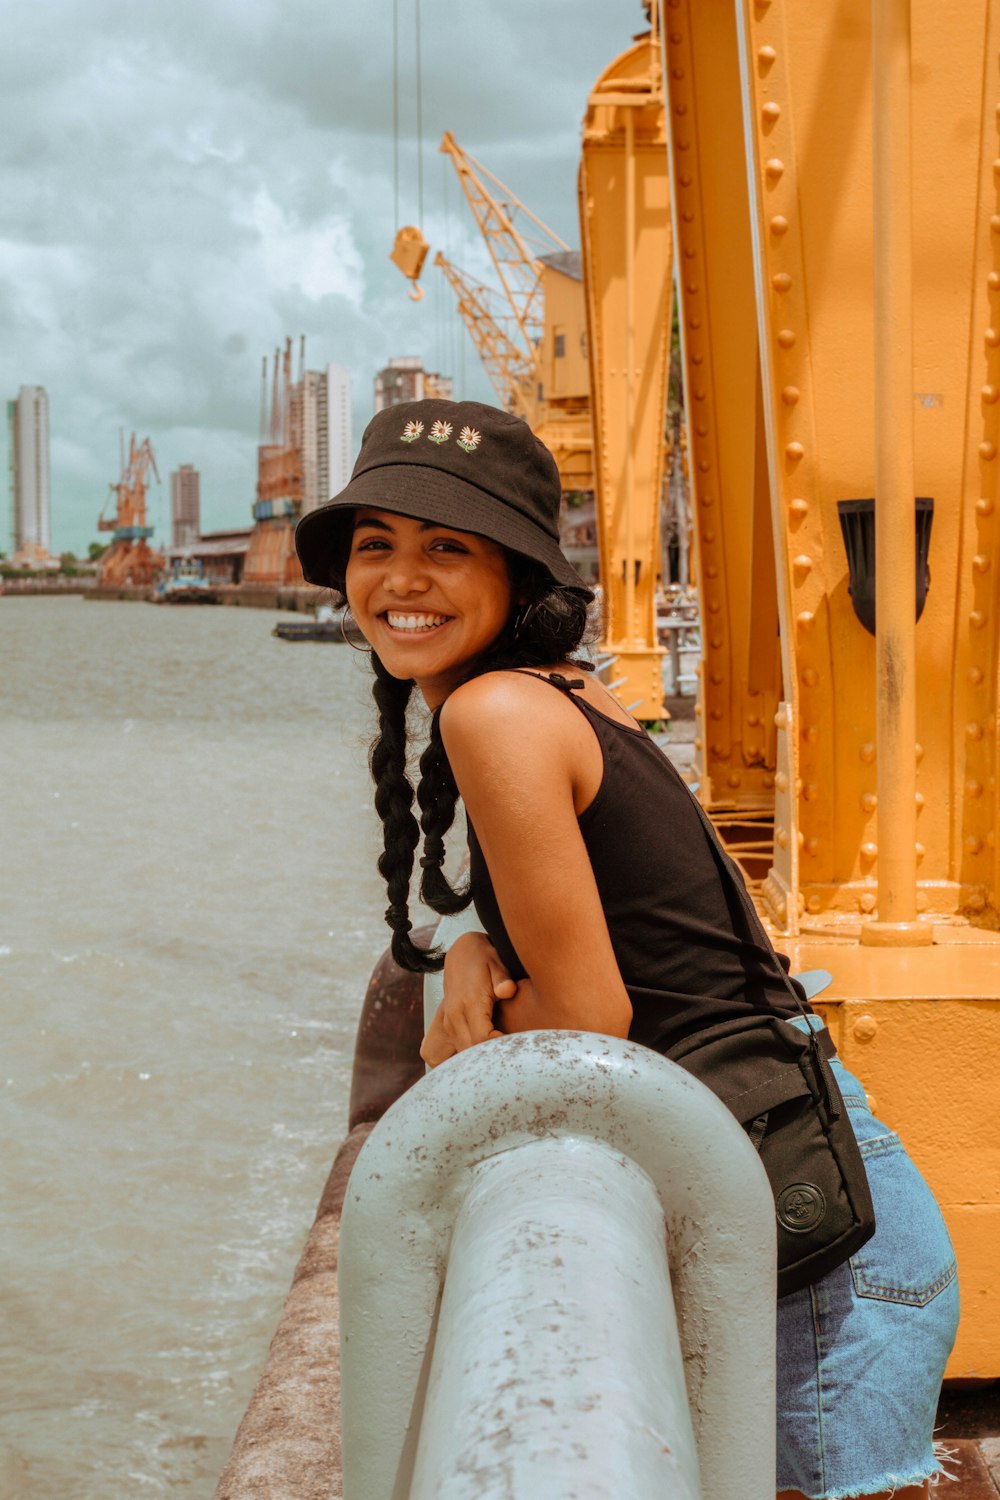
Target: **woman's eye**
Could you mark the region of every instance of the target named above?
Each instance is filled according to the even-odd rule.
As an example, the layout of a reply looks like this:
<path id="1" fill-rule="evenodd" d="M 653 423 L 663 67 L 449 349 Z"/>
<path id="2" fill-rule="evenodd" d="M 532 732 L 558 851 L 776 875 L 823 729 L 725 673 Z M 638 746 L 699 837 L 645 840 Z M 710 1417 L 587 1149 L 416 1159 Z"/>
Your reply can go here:
<path id="1" fill-rule="evenodd" d="M 459 543 L 449 539 L 441 539 L 433 544 L 433 550 L 452 552 L 462 554 L 466 554 L 468 549 Z"/>
<path id="2" fill-rule="evenodd" d="M 367 552 L 385 549 L 388 544 L 384 539 L 377 537 L 370 537 L 355 544 L 355 552 Z"/>

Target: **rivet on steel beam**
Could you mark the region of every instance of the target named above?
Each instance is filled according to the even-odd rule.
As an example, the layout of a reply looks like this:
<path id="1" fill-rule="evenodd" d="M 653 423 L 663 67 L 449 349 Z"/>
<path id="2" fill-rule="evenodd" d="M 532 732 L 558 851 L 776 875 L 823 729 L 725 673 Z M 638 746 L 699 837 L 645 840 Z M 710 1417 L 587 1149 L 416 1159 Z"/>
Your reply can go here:
<path id="1" fill-rule="evenodd" d="M 723 710 L 718 707 L 713 707 L 710 711 L 710 718 L 714 721 L 720 721 L 723 716 Z"/>
<path id="2" fill-rule="evenodd" d="M 968 853 L 972 855 L 977 855 L 981 853 L 983 847 L 982 840 L 976 836 L 969 836 L 965 842 L 965 847 Z"/>
<path id="3" fill-rule="evenodd" d="M 679 80 L 683 79 L 684 75 L 684 68 L 676 67 L 671 70 L 671 75 L 674 79 Z"/>
<path id="4" fill-rule="evenodd" d="M 988 461 L 993 460 L 996 456 L 997 449 L 995 444 L 989 441 L 983 441 L 979 446 L 978 450 L 981 458 Z"/>
<path id="5" fill-rule="evenodd" d="M 788 507 L 790 515 L 794 520 L 799 521 L 803 519 L 808 513 L 808 502 L 800 496 L 791 500 Z"/>
<path id="6" fill-rule="evenodd" d="M 701 437 L 705 437 L 709 434 L 709 429 L 708 425 L 704 423 L 701 423 L 696 426 L 696 434 Z"/>
<path id="7" fill-rule="evenodd" d="M 701 737 L 696 737 L 694 741 L 695 748 L 700 751 L 703 747 L 703 741 Z"/>
<path id="8" fill-rule="evenodd" d="M 788 349 L 794 347 L 796 340 L 796 336 L 794 331 L 787 328 L 782 328 L 777 335 L 777 343 L 783 348 Z"/>
<path id="9" fill-rule="evenodd" d="M 803 683 L 807 686 L 812 687 L 816 685 L 819 679 L 819 674 L 816 668 L 810 667 L 805 667 L 801 674 Z"/>
<path id="10" fill-rule="evenodd" d="M 871 1016 L 866 1014 L 859 1017 L 855 1022 L 853 1028 L 853 1034 L 858 1041 L 865 1042 L 871 1041 L 876 1035 L 878 1028 L 877 1021 Z"/>
<path id="11" fill-rule="evenodd" d="M 789 227 L 789 223 L 786 217 L 782 215 L 774 215 L 770 220 L 769 226 L 772 233 L 779 236 L 785 234 Z"/>
<path id="12" fill-rule="evenodd" d="M 812 628 L 815 622 L 815 617 L 813 611 L 804 610 L 799 613 L 797 617 L 797 624 L 801 630 L 808 630 Z"/>
<path id="13" fill-rule="evenodd" d="M 706 543 L 715 543 L 716 535 L 713 529 L 706 529 L 703 534 L 703 538 Z"/>
<path id="14" fill-rule="evenodd" d="M 802 731 L 802 736 L 803 740 L 810 744 L 814 744 L 820 737 L 820 731 L 818 725 L 806 725 Z"/>
<path id="15" fill-rule="evenodd" d="M 775 125 L 781 115 L 781 108 L 779 104 L 774 101 L 770 101 L 763 105 L 761 112 L 763 124 L 765 130 Z"/>
<path id="16" fill-rule="evenodd" d="M 711 468 L 711 460 L 703 458 L 698 463 L 698 468 L 700 472 L 705 473 L 709 472 Z"/>
<path id="17" fill-rule="evenodd" d="M 914 846 L 915 858 L 919 862 L 924 858 L 926 851 L 924 845 L 917 841 Z"/>
<path id="18" fill-rule="evenodd" d="M 695 220 L 695 216 L 694 212 L 687 210 L 682 213 L 681 217 L 683 222 L 687 224 L 692 224 Z"/>
<path id="19" fill-rule="evenodd" d="M 805 840 L 804 848 L 804 852 L 808 855 L 815 857 L 819 849 L 819 840 L 815 837 L 811 837 Z"/>
<path id="20" fill-rule="evenodd" d="M 783 730 L 787 727 L 788 719 L 786 707 L 781 707 L 774 713 L 774 723 L 776 727 Z"/>
<path id="21" fill-rule="evenodd" d="M 917 791 L 914 796 L 914 800 L 918 813 L 925 805 L 925 798 L 923 793 Z"/>
<path id="22" fill-rule="evenodd" d="M 877 806 L 877 794 L 873 791 L 867 791 L 860 797 L 860 803 L 863 810 L 868 813 L 873 812 Z"/>
<path id="23" fill-rule="evenodd" d="M 697 294 L 699 290 L 698 283 L 685 283 L 685 290 L 689 295 L 693 296 Z"/>
<path id="24" fill-rule="evenodd" d="M 776 61 L 777 54 L 774 48 L 768 45 L 763 45 L 758 50 L 757 55 L 758 61 L 763 71 L 768 68 Z"/>
<path id="25" fill-rule="evenodd" d="M 973 799 L 977 799 L 981 797 L 983 793 L 983 785 L 974 779 L 970 779 L 966 784 L 965 790 L 968 796 Z"/>
<path id="26" fill-rule="evenodd" d="M 685 188 L 691 187 L 693 183 L 693 179 L 691 175 L 686 173 L 680 175 L 679 180 L 680 185 Z"/>
<path id="27" fill-rule="evenodd" d="M 772 278 L 772 287 L 777 291 L 783 293 L 788 291 L 791 287 L 792 283 L 792 279 L 789 273 L 785 272 L 778 272 Z"/>
<path id="28" fill-rule="evenodd" d="M 793 406 L 800 400 L 800 393 L 797 387 L 793 386 L 787 386 L 782 389 L 781 396 L 782 400 L 786 405 Z"/>
<path id="29" fill-rule="evenodd" d="M 995 329 L 991 327 L 986 329 L 984 336 L 984 342 L 989 347 L 996 347 L 1000 342 L 1000 333 Z"/>
<path id="30" fill-rule="evenodd" d="M 806 554 L 798 554 L 793 561 L 793 567 L 796 573 L 804 577 L 811 571 L 813 564 L 811 557 Z"/>
<path id="31" fill-rule="evenodd" d="M 724 643 L 723 638 L 719 636 L 715 636 L 710 639 L 710 645 L 713 650 L 721 650 Z"/>
<path id="32" fill-rule="evenodd" d="M 774 779 L 775 787 L 779 792 L 783 793 L 787 790 L 788 782 L 787 774 L 783 772 L 776 772 Z"/>
<path id="33" fill-rule="evenodd" d="M 802 795 L 806 801 L 814 801 L 818 799 L 820 794 L 820 789 L 816 783 L 807 783 L 803 788 Z"/>
<path id="34" fill-rule="evenodd" d="M 923 745 L 919 742 L 915 742 L 915 760 L 918 765 L 922 762 L 925 753 Z"/>
<path id="35" fill-rule="evenodd" d="M 696 388 L 694 392 L 695 400 L 701 402 L 705 400 L 707 394 L 704 388 Z"/>
<path id="36" fill-rule="evenodd" d="M 690 147 L 690 143 L 689 139 L 678 139 L 676 143 L 677 149 L 680 151 L 687 151 Z"/>
<path id="37" fill-rule="evenodd" d="M 714 598 L 708 601 L 708 609 L 709 613 L 714 615 L 719 613 L 721 609 L 721 602 L 718 598 Z"/>
<path id="38" fill-rule="evenodd" d="M 993 162 L 993 170 L 995 175 L 1000 176 L 1000 158 L 995 158 Z"/>
<path id="39" fill-rule="evenodd" d="M 717 758 L 724 758 L 726 754 L 726 745 L 715 741 L 710 747 L 711 753 Z"/>
<path id="40" fill-rule="evenodd" d="M 694 708 L 694 714 L 696 718 L 702 718 L 704 710 L 702 702 L 696 702 Z"/>
<path id="41" fill-rule="evenodd" d="M 705 567 L 705 573 L 707 578 L 713 579 L 717 577 L 719 569 L 717 564 L 713 563 Z"/>
<path id="42" fill-rule="evenodd" d="M 691 363 L 695 366 L 701 366 L 704 361 L 704 355 L 700 353 L 691 355 Z"/>
<path id="43" fill-rule="evenodd" d="M 976 554 L 973 559 L 973 566 L 974 570 L 980 573 L 985 573 L 989 571 L 991 564 L 991 558 L 986 554 Z"/>
<path id="44" fill-rule="evenodd" d="M 749 726 L 757 728 L 761 723 L 761 719 L 760 715 L 755 713 L 750 715 L 747 721 Z"/>
<path id="45" fill-rule="evenodd" d="M 985 517 L 992 515 L 994 508 L 994 503 L 992 497 L 981 497 L 977 499 L 975 508 L 978 514 Z"/>
<path id="46" fill-rule="evenodd" d="M 775 841 L 781 849 L 787 848 L 788 840 L 787 832 L 782 826 L 775 829 Z"/>
<path id="47" fill-rule="evenodd" d="M 995 271 L 990 271 L 987 276 L 987 284 L 990 290 L 997 290 L 1000 286 L 1000 275 Z"/>
<path id="48" fill-rule="evenodd" d="M 977 666 L 972 666 L 967 673 L 967 679 L 971 685 L 978 686 L 983 682 L 984 678 L 983 670 Z"/>
<path id="49" fill-rule="evenodd" d="M 874 860 L 877 858 L 878 850 L 877 844 L 872 841 L 865 841 L 860 848 L 860 853 L 868 860 Z"/>
<path id="50" fill-rule="evenodd" d="M 975 629 L 981 629 L 985 627 L 988 622 L 988 613 L 978 610 L 972 610 L 969 617 L 971 626 Z"/>
<path id="51" fill-rule="evenodd" d="M 797 463 L 801 460 L 805 452 L 804 446 L 796 441 L 788 443 L 785 447 L 785 454 L 788 461 Z"/>
<path id="52" fill-rule="evenodd" d="M 715 686 L 721 686 L 725 679 L 722 673 L 715 671 L 710 674 L 709 681 Z"/>
<path id="53" fill-rule="evenodd" d="M 699 502 L 702 507 L 709 508 L 713 505 L 713 497 L 710 491 L 702 491 L 699 496 Z"/>
<path id="54" fill-rule="evenodd" d="M 991 231 L 995 234 L 1000 234 L 1000 215 L 992 215 L 990 221 Z"/>
<path id="55" fill-rule="evenodd" d="M 794 793 L 796 797 L 801 795 L 803 783 L 800 777 L 796 777 L 794 785 Z"/>
<path id="56" fill-rule="evenodd" d="M 985 384 L 981 390 L 981 394 L 983 401 L 989 404 L 994 404 L 1000 396 L 1000 389 L 990 384 Z"/>
<path id="57" fill-rule="evenodd" d="M 981 741 L 983 737 L 983 727 L 981 723 L 977 721 L 970 721 L 966 727 L 966 735 L 969 740 L 976 742 Z"/>
<path id="58" fill-rule="evenodd" d="M 874 762 L 876 758 L 876 748 L 873 742 L 866 742 L 861 745 L 859 752 L 860 759 L 866 764 L 870 764 Z"/>
<path id="59" fill-rule="evenodd" d="M 770 158 L 765 165 L 766 176 L 776 182 L 782 176 L 785 169 L 783 161 L 778 158 Z"/>
<path id="60" fill-rule="evenodd" d="M 875 892 L 865 892 L 859 897 L 858 904 L 859 908 L 862 912 L 869 913 L 875 908 L 877 898 Z"/>

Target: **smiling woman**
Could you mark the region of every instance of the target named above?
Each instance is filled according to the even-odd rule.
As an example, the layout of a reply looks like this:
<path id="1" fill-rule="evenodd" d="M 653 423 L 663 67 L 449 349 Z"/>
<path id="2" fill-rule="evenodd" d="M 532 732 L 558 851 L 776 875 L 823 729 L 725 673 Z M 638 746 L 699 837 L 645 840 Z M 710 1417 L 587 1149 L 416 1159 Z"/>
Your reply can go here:
<path id="1" fill-rule="evenodd" d="M 393 957 L 411 972 L 444 970 L 444 997 L 420 1049 L 430 1067 L 505 1033 L 560 1027 L 626 1037 L 661 1052 L 764 1015 L 787 1046 L 802 1039 L 790 1027 L 821 1032 L 730 871 L 705 818 L 671 764 L 579 659 L 590 594 L 558 548 L 560 485 L 556 464 L 523 421 L 479 404 L 424 401 L 382 410 L 368 426 L 348 489 L 298 524 L 297 545 L 307 579 L 343 589 L 370 646 L 380 727 L 370 757 L 385 845 L 378 866 L 386 882 Z M 858 1240 L 778 1301 L 778 1478 L 783 1500 L 922 1495 L 937 1466 L 931 1436 L 942 1370 L 954 1337 L 957 1312 L 954 1259 L 938 1209 L 899 1143 L 868 1111 L 862 1085 L 843 1070 L 827 1032 L 821 1048 L 831 1060 L 823 1085 L 841 1102 L 866 1161 L 879 1232 L 847 1261 Z M 445 915 L 474 903 L 483 930 L 467 932 L 444 954 L 418 948 L 410 938 L 409 885 L 421 836 L 421 898 Z M 444 844 L 461 794 L 468 815 L 470 889 L 454 890 L 443 872 Z M 407 774 L 407 705 L 415 687 L 433 712 L 416 791 Z M 750 1123 L 764 1136 L 769 1116 Z"/>

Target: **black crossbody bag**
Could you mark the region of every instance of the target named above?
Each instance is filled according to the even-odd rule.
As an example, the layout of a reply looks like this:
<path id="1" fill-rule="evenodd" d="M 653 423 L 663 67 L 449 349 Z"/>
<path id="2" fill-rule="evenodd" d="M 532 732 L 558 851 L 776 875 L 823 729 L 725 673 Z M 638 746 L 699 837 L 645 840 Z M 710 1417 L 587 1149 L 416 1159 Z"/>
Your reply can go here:
<path id="1" fill-rule="evenodd" d="M 813 1283 L 846 1260 L 875 1233 L 875 1217 L 864 1164 L 841 1094 L 827 1059 L 835 1052 L 828 1030 L 814 1031 L 811 1018 L 775 953 L 773 966 L 809 1025 L 808 1034 L 766 1010 L 705 1029 L 672 1046 L 665 1054 L 699 1079 L 718 1096 L 748 1133 L 766 1170 L 775 1197 L 778 1261 L 777 1294 L 779 1298 Z M 735 892 L 761 949 L 774 952 L 740 874 L 733 866 L 701 804 L 693 797 L 724 885 Z"/>

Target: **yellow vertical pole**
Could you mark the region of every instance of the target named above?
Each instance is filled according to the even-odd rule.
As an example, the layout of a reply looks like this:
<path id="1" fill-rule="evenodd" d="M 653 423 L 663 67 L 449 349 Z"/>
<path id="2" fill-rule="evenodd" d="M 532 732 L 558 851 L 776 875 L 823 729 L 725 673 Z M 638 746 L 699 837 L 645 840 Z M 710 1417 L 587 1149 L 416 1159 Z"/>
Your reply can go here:
<path id="1" fill-rule="evenodd" d="M 636 558 L 634 475 L 634 263 L 636 215 L 636 170 L 633 108 L 626 106 L 624 110 L 625 120 L 626 221 L 625 228 L 625 308 L 626 312 L 624 392 L 625 426 L 628 435 L 625 450 L 626 556 L 625 562 L 626 644 L 631 647 L 636 644 L 635 562 Z"/>
<path id="2" fill-rule="evenodd" d="M 878 851 L 878 918 L 862 927 L 861 942 L 885 946 L 913 946 L 933 941 L 931 925 L 917 923 L 916 882 L 915 508 L 914 504 L 912 242 L 910 79 L 910 0 L 872 0 L 876 505 L 876 639 Z"/>

